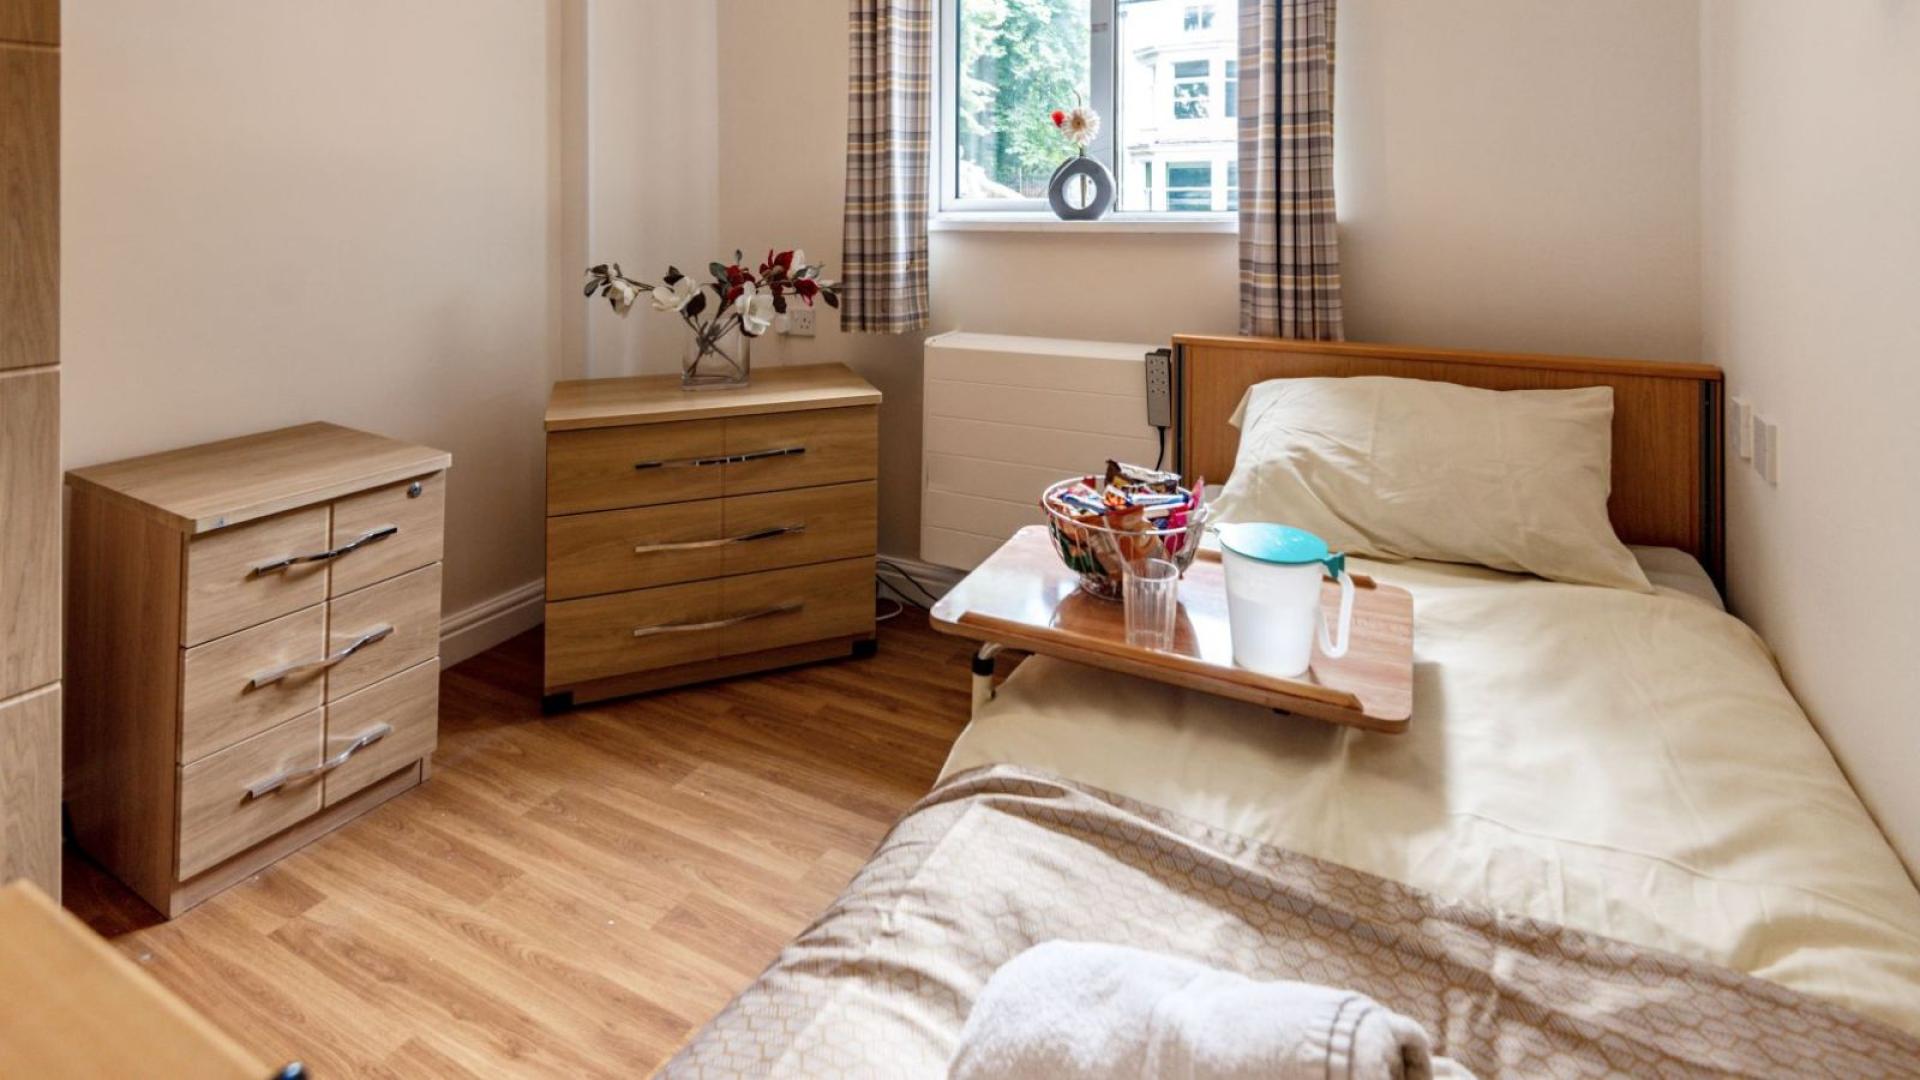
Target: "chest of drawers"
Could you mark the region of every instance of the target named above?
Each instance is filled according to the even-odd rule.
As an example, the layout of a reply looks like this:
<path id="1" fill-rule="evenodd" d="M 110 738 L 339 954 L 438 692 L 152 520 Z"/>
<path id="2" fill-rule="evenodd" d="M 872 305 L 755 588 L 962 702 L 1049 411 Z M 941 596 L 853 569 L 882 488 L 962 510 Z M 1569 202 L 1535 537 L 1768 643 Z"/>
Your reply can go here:
<path id="1" fill-rule="evenodd" d="M 67 663 L 73 675 L 65 709 L 68 811 L 79 846 L 169 917 L 425 778 L 436 739 L 446 453 L 328 424 L 307 425 L 69 472 Z"/>
<path id="2" fill-rule="evenodd" d="M 873 565 L 875 555 L 878 391 L 841 364 L 764 369 L 748 389 L 685 392 L 673 376 L 569 381 L 556 384 L 547 416 L 547 534 L 545 702 L 548 709 L 724 676 L 871 651 L 874 640 Z"/>

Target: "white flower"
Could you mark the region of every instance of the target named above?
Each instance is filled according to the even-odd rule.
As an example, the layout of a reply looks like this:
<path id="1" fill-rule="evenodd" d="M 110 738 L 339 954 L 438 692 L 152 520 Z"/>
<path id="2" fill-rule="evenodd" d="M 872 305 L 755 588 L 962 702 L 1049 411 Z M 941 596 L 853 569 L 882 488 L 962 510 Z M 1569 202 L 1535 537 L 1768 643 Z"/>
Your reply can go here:
<path id="1" fill-rule="evenodd" d="M 791 272 L 796 273 L 807 266 L 804 250 L 798 248 L 794 248 L 792 254 L 791 265 Z"/>
<path id="2" fill-rule="evenodd" d="M 642 290 L 636 283 L 622 277 L 614 277 L 609 281 L 607 296 L 617 312 L 623 315 L 627 313 L 638 298 Z"/>
<path id="3" fill-rule="evenodd" d="M 682 311 L 699 292 L 699 285 L 690 277 L 683 276 L 671 285 L 664 284 L 654 287 L 651 294 L 653 306 L 658 311 Z"/>
<path id="4" fill-rule="evenodd" d="M 1061 126 L 1061 130 L 1069 141 L 1082 148 L 1091 144 L 1098 136 L 1101 121 L 1097 113 L 1092 109 L 1082 106 L 1077 106 L 1067 112 L 1066 118 Z"/>
<path id="5" fill-rule="evenodd" d="M 742 290 L 731 308 L 739 316 L 743 331 L 749 336 L 758 336 L 769 328 L 776 314 L 774 296 L 769 292 L 762 292 L 752 283 L 742 285 Z"/>

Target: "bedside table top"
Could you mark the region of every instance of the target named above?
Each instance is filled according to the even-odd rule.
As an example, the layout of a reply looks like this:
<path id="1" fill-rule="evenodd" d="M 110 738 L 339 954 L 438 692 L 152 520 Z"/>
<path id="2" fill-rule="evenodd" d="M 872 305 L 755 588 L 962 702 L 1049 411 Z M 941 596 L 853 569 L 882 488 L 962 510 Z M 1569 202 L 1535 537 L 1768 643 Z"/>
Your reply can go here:
<path id="1" fill-rule="evenodd" d="M 450 453 L 322 421 L 306 424 L 72 470 L 66 474 L 67 486 L 109 498 L 182 532 L 196 534 L 450 468 Z"/>
<path id="2" fill-rule="evenodd" d="M 548 432 L 879 404 L 883 395 L 843 363 L 755 368 L 750 385 L 737 389 L 684 390 L 678 374 L 557 381 L 544 420 Z"/>

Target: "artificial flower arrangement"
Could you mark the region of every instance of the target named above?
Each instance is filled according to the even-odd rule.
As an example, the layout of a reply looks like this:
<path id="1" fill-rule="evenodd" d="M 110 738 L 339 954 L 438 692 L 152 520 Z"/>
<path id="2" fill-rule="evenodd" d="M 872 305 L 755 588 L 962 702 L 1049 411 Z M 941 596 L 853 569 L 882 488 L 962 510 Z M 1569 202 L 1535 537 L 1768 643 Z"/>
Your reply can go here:
<path id="1" fill-rule="evenodd" d="M 699 376 L 699 362 L 718 355 L 737 369 L 738 378 L 723 381 L 744 382 L 745 366 L 725 355 L 721 341 L 736 331 L 750 339 L 769 331 L 775 318 L 786 313 L 793 297 L 812 307 L 816 297 L 835 309 L 839 306 L 839 285 L 821 278 L 824 264 L 808 264 L 798 249 L 775 253 L 771 249 L 757 270 L 749 269 L 743 252 L 735 251 L 732 263 L 710 262 L 710 280 L 699 282 L 670 265 L 658 285 L 626 277 L 617 263 L 595 265 L 586 271 L 584 295 L 606 297 L 615 311 L 624 316 L 643 294 L 649 296 L 656 311 L 677 313 L 695 334 L 694 349 L 682 375 L 690 382 Z"/>
<path id="2" fill-rule="evenodd" d="M 1075 146 L 1080 156 L 1085 156 L 1088 147 L 1098 136 L 1101 121 L 1099 115 L 1093 109 L 1083 106 L 1076 106 L 1070 110 L 1055 109 L 1051 114 L 1053 125 L 1067 140 Z"/>

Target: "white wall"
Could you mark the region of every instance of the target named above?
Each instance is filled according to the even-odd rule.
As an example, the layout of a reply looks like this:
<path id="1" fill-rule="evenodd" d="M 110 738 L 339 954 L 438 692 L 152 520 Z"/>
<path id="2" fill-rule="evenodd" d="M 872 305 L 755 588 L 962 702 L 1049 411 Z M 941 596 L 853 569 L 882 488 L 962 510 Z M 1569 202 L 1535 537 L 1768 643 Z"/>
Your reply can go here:
<path id="1" fill-rule="evenodd" d="M 1747 397 L 1781 426 L 1781 481 L 1773 488 L 1737 459 L 1729 462 L 1729 575 L 1732 605 L 1772 644 L 1789 682 L 1910 868 L 1920 866 L 1920 664 L 1920 566 L 1910 557 L 1920 528 L 1920 441 L 1915 425 L 1920 390 L 1920 5 L 1897 2 L 1812 4 L 1775 0 L 1709 0 L 1704 9 L 1703 48 L 1706 357 L 1727 370 L 1729 392 Z"/>
<path id="2" fill-rule="evenodd" d="M 1698 349 L 1697 9 L 1667 0 L 1548 6 L 1527 0 L 1456 0 L 1447 4 L 1351 3 L 1342 6 L 1338 43 L 1337 140 L 1349 336 L 1421 344 L 1694 359 Z M 846 5 L 840 0 L 729 0 L 720 11 L 720 240 L 751 249 L 795 242 L 838 263 L 846 117 Z M 1237 248 L 1234 236 L 944 232 L 931 237 L 933 328 L 1118 340 L 1163 340 L 1176 333 L 1237 331 Z M 755 363 L 846 359 L 888 394 L 882 422 L 882 549 L 911 554 L 918 538 L 920 334 L 897 338 L 842 335 L 828 318 L 814 341 L 763 339 Z"/>
<path id="3" fill-rule="evenodd" d="M 541 572 L 542 408 L 558 360 L 555 275 L 556 5 L 449 0 L 233 3 L 228 0 L 94 0 L 66 4 L 64 33 L 62 314 L 65 464 L 69 467 L 322 418 L 452 450 L 444 601 L 453 612 L 538 578 Z"/>

